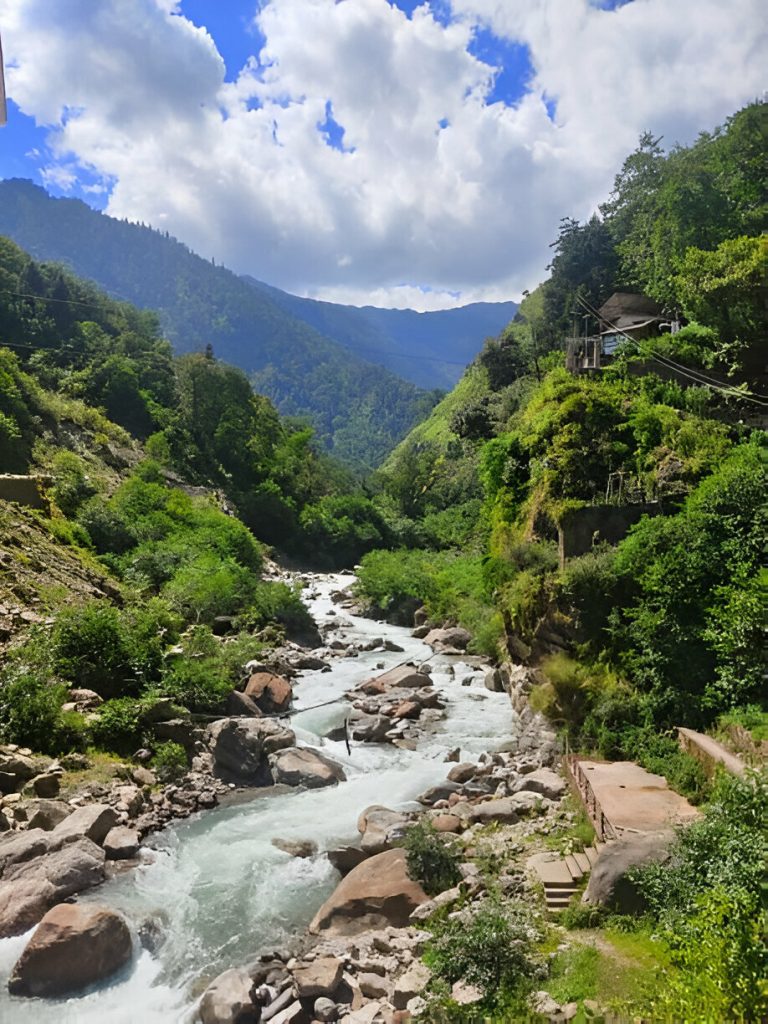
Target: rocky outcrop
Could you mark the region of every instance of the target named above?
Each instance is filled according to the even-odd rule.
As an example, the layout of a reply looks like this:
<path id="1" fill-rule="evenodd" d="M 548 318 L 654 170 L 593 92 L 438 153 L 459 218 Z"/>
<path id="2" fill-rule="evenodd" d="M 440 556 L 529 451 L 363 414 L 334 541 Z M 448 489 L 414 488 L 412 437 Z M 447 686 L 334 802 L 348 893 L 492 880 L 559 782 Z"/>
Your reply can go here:
<path id="1" fill-rule="evenodd" d="M 320 788 L 347 780 L 341 765 L 314 748 L 298 748 L 290 747 L 269 756 L 269 761 L 273 778 L 275 783 L 293 786 L 301 786 L 311 789 Z"/>
<path id="2" fill-rule="evenodd" d="M 13 995 L 55 997 L 74 993 L 107 978 L 131 959 L 132 943 L 129 929 L 122 916 L 107 908 L 91 905 L 60 904 L 48 912 L 38 926 L 13 969 L 8 986 Z"/>
<path id="3" fill-rule="evenodd" d="M 213 759 L 214 773 L 228 781 L 243 785 L 263 786 L 273 783 L 269 763 L 269 755 L 287 747 L 295 746 L 295 735 L 292 730 L 272 719 L 229 718 L 219 720 L 211 724 L 207 731 L 207 740 Z"/>
<path id="4" fill-rule="evenodd" d="M 418 905 L 427 901 L 428 897 L 420 885 L 408 876 L 404 849 L 394 849 L 371 857 L 350 872 L 316 914 L 310 926 L 310 931 L 314 933 L 324 932 L 339 935 L 351 935 L 369 929 L 392 925 L 402 927 L 407 924 L 411 914 Z"/>
<path id="5" fill-rule="evenodd" d="M 50 907 L 74 894 L 94 886 L 104 879 L 105 852 L 89 839 L 83 837 L 75 839 L 58 848 L 50 843 L 38 849 L 39 835 L 51 839 L 55 834 L 40 831 L 38 836 L 26 832 L 17 838 L 32 841 L 25 852 L 29 854 L 10 861 L 6 859 L 0 873 L 0 938 L 21 934 L 39 921 Z M 3 858 L 3 846 L 0 844 L 0 863 Z M 4 842 L 12 843 L 13 839 Z"/>
<path id="6" fill-rule="evenodd" d="M 455 626 L 447 626 L 442 628 L 431 630 L 423 640 L 437 652 L 444 653 L 461 653 L 465 651 L 472 638 L 471 634 L 463 627 Z"/>

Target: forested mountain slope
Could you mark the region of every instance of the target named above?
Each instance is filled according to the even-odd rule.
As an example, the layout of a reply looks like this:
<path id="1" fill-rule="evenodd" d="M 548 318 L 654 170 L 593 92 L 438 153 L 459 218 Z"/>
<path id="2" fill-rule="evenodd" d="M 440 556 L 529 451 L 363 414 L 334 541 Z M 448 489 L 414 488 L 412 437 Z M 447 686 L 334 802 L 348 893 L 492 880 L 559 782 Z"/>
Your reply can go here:
<path id="1" fill-rule="evenodd" d="M 282 308 L 266 294 L 224 268 L 214 266 L 173 239 L 144 226 L 120 222 L 97 213 L 78 200 L 54 199 L 28 181 L 16 179 L 0 182 L 0 233 L 14 239 L 38 259 L 60 262 L 82 276 L 91 279 L 115 297 L 158 312 L 163 331 L 177 352 L 201 351 L 211 344 L 217 356 L 246 371 L 259 391 L 271 397 L 281 413 L 309 418 L 322 445 L 353 466 L 369 468 L 381 460 L 401 436 L 428 411 L 435 398 L 408 382 L 359 357 Z"/>
<path id="2" fill-rule="evenodd" d="M 515 302 L 475 303 L 452 309 L 421 313 L 408 309 L 385 309 L 372 306 L 356 307 L 298 297 L 246 277 L 256 287 L 268 294 L 279 306 L 369 361 L 382 364 L 400 376 L 428 389 L 452 387 L 459 379 L 466 365 L 474 359 L 486 338 L 495 336 L 511 321 L 518 307 Z"/>

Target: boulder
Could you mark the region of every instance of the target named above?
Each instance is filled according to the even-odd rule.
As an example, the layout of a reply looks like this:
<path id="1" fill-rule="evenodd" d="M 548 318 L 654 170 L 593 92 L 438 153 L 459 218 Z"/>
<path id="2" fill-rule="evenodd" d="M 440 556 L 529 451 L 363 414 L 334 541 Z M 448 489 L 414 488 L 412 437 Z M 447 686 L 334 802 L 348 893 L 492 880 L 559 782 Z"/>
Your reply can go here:
<path id="1" fill-rule="evenodd" d="M 356 846 L 347 846 L 332 850 L 327 851 L 327 857 L 332 865 L 342 876 L 346 875 L 366 859 L 368 854 Z"/>
<path id="2" fill-rule="evenodd" d="M 549 768 L 540 768 L 525 776 L 520 788 L 523 791 L 529 791 L 540 794 L 549 799 L 558 800 L 564 795 L 566 788 L 566 783 L 564 779 Z"/>
<path id="3" fill-rule="evenodd" d="M 529 815 L 537 815 L 543 812 L 551 804 L 548 800 L 535 792 L 523 790 L 512 795 L 509 799 L 510 804 L 515 811 L 522 816 Z"/>
<path id="4" fill-rule="evenodd" d="M 462 627 L 456 626 L 450 626 L 431 630 L 424 639 L 426 643 L 438 651 L 465 651 L 472 637 L 470 633 Z"/>
<path id="5" fill-rule="evenodd" d="M 368 715 L 354 711 L 350 718 L 350 730 L 352 739 L 358 742 L 383 742 L 392 724 L 390 719 L 382 715 Z"/>
<path id="6" fill-rule="evenodd" d="M 643 913 L 645 904 L 637 886 L 628 877 L 634 868 L 653 862 L 663 862 L 668 859 L 670 846 L 674 840 L 674 833 L 666 831 L 622 839 L 605 846 L 592 869 L 588 885 L 583 897 L 583 903 L 606 907 L 617 913 L 624 914 Z"/>
<path id="7" fill-rule="evenodd" d="M 0 938 L 21 934 L 37 923 L 51 906 L 104 880 L 104 850 L 87 838 L 79 837 L 44 855 L 5 866 L 0 885 Z M 53 836 L 53 833 L 41 833 L 45 836 Z"/>
<path id="8" fill-rule="evenodd" d="M 72 806 L 62 801 L 42 799 L 41 800 L 31 801 L 28 807 L 28 829 L 41 829 L 45 831 L 51 831 L 72 812 Z"/>
<path id="9" fill-rule="evenodd" d="M 138 832 L 125 826 L 116 826 L 110 830 L 104 840 L 103 846 L 107 859 L 114 860 L 131 859 L 137 856 L 140 845 L 140 837 Z"/>
<path id="10" fill-rule="evenodd" d="M 456 765 L 449 771 L 447 777 L 449 781 L 456 783 L 462 784 L 469 781 L 473 777 L 479 767 L 475 763 L 464 762 Z"/>
<path id="11" fill-rule="evenodd" d="M 314 1018 L 324 1024 L 327 1022 L 335 1022 L 339 1016 L 339 1010 L 337 1004 L 331 999 L 327 997 L 319 997 L 315 1002 L 313 1008 Z"/>
<path id="12" fill-rule="evenodd" d="M 301 999 L 320 996 L 331 997 L 337 989 L 342 978 L 343 968 L 343 961 L 334 957 L 320 957 L 311 962 L 293 970 L 293 979 L 297 994 Z"/>
<path id="13" fill-rule="evenodd" d="M 312 840 L 293 840 L 278 838 L 273 838 L 271 842 L 273 846 L 290 855 L 290 856 L 305 859 L 311 857 L 317 854 L 318 850 L 317 844 Z"/>
<path id="14" fill-rule="evenodd" d="M 292 730 L 272 719 L 229 718 L 216 721 L 208 727 L 207 738 L 214 762 L 214 772 L 228 781 L 234 781 L 249 785 L 269 785 L 273 782 L 268 761 L 268 755 L 281 749 L 295 745 L 295 736 Z"/>
<path id="15" fill-rule="evenodd" d="M 157 784 L 157 776 L 150 770 L 140 765 L 130 769 L 130 776 L 136 784 L 143 787 L 148 786 L 153 786 Z"/>
<path id="16" fill-rule="evenodd" d="M 364 810 L 359 816 L 357 826 L 362 835 L 361 846 L 362 851 L 368 856 L 383 852 L 401 841 L 411 824 L 410 819 L 404 814 L 379 805 L 373 805 Z"/>
<path id="17" fill-rule="evenodd" d="M 205 991 L 200 1001 L 199 1016 L 202 1024 L 256 1024 L 261 1016 L 251 999 L 250 993 L 252 982 L 248 972 L 240 968 L 234 968 L 225 971 L 216 978 Z"/>
<path id="18" fill-rule="evenodd" d="M 84 837 L 97 844 L 101 844 L 110 830 L 118 823 L 118 815 L 114 808 L 108 805 L 99 803 L 86 805 L 77 809 L 55 827 L 52 834 L 57 841 L 66 842 L 71 839 Z"/>
<path id="19" fill-rule="evenodd" d="M 295 786 L 303 786 L 310 789 L 320 788 L 346 780 L 346 776 L 342 768 L 337 762 L 313 748 L 300 748 L 290 747 L 271 755 L 269 759 L 274 783 Z"/>
<path id="20" fill-rule="evenodd" d="M 96 905 L 60 904 L 48 912 L 38 926 L 14 967 L 8 983 L 12 995 L 55 997 L 77 992 L 108 977 L 130 960 L 132 953 L 132 942 L 129 928 L 123 917 L 110 909 Z"/>
<path id="21" fill-rule="evenodd" d="M 283 677 L 271 672 L 256 672 L 251 675 L 246 684 L 244 692 L 246 696 L 252 699 L 263 713 L 268 714 L 279 713 L 289 709 L 293 696 L 291 684 Z"/>
<path id="22" fill-rule="evenodd" d="M 392 998 L 392 1003 L 396 1009 L 405 1009 L 411 1000 L 422 993 L 431 979 L 431 971 L 426 965 L 420 962 L 415 962 L 395 983 Z"/>
<path id="23" fill-rule="evenodd" d="M 375 688 L 370 692 L 384 693 L 397 688 L 420 688 L 428 684 L 428 680 L 424 674 L 420 674 L 414 665 L 400 665 L 368 681 L 368 683 L 376 683 Z M 357 688 L 369 693 L 365 688 L 368 684 L 364 683 Z"/>
<path id="24" fill-rule="evenodd" d="M 61 772 L 47 772 L 34 777 L 29 784 L 31 786 L 36 797 L 46 799 L 51 799 L 57 797 L 60 791 L 61 781 Z"/>
<path id="25" fill-rule="evenodd" d="M 448 813 L 443 813 L 435 816 L 430 819 L 431 826 L 438 832 L 445 833 L 457 833 L 462 831 L 462 819 L 455 815 Z"/>
<path id="26" fill-rule="evenodd" d="M 324 931 L 334 934 L 347 935 L 390 925 L 405 927 L 415 907 L 427 901 L 428 897 L 420 885 L 409 877 L 406 865 L 405 850 L 393 849 L 368 858 L 345 877 L 331 896 L 318 911 L 310 926 L 310 931 L 315 934 Z"/>
<path id="27" fill-rule="evenodd" d="M 18 751 L 7 748 L 0 749 L 0 792 L 10 793 L 19 789 L 39 772 L 42 765 L 33 758 Z"/>
<path id="28" fill-rule="evenodd" d="M 85 712 L 94 710 L 104 703 L 103 698 L 94 691 L 86 688 L 76 688 L 68 690 L 68 694 L 70 701 L 76 705 L 76 710 L 80 712 Z"/>
<path id="29" fill-rule="evenodd" d="M 500 799 L 493 799 L 471 807 L 468 817 L 472 823 L 485 823 L 495 821 L 512 824 L 519 820 L 518 810 L 511 798 L 502 798 Z"/>
<path id="30" fill-rule="evenodd" d="M 232 690 L 227 699 L 226 710 L 227 714 L 234 717 L 261 717 L 263 713 L 253 699 L 245 694 L 237 690 Z"/>

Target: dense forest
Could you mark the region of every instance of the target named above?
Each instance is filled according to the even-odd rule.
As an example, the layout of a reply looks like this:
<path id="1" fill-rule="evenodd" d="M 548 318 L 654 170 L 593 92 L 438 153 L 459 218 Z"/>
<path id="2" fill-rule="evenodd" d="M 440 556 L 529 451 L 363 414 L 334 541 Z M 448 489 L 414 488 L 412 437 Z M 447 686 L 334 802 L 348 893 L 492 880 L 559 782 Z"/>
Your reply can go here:
<path id="1" fill-rule="evenodd" d="M 163 334 L 177 353 L 201 352 L 212 344 L 218 357 L 246 372 L 257 391 L 268 396 L 282 414 L 304 418 L 313 427 L 318 443 L 356 470 L 371 470 L 401 437 L 430 410 L 439 393 L 426 392 L 375 363 L 380 361 L 363 353 L 359 355 L 275 303 L 266 288 L 259 288 L 225 269 L 203 259 L 163 232 L 103 216 L 78 200 L 50 198 L 44 190 L 25 180 L 0 181 L 0 235 L 7 235 L 39 259 L 59 262 L 79 275 L 97 283 L 111 295 L 157 313 Z"/>

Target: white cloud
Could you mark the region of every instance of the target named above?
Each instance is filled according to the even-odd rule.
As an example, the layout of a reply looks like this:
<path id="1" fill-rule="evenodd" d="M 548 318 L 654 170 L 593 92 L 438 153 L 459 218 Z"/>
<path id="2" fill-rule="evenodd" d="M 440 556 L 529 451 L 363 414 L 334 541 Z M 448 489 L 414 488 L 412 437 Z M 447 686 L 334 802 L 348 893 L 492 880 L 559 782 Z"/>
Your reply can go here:
<path id="1" fill-rule="evenodd" d="M 452 0 L 456 19 L 446 26 L 433 19 L 426 4 L 409 18 L 383 0 L 269 0 L 253 14 L 266 45 L 233 82 L 224 82 L 225 66 L 210 36 L 181 15 L 171 0 L 67 0 L 0 0 L 10 93 L 23 110 L 52 127 L 49 143 L 58 161 L 47 173 L 71 174 L 73 160 L 112 188 L 107 212 L 163 226 L 205 256 L 293 291 L 341 300 L 433 308 L 481 298 L 508 298 L 541 280 L 560 216 L 586 216 L 606 194 L 616 170 L 644 128 L 685 143 L 758 94 L 763 85 L 765 36 L 762 0 L 635 0 L 612 12 L 585 0 Z M 515 107 L 487 102 L 494 70 L 467 52 L 478 24 L 528 46 L 535 73 L 528 92 Z M 344 133 L 344 152 L 330 146 L 322 130 L 328 101 Z M 546 99 L 557 101 L 555 122 L 548 117 Z"/>

